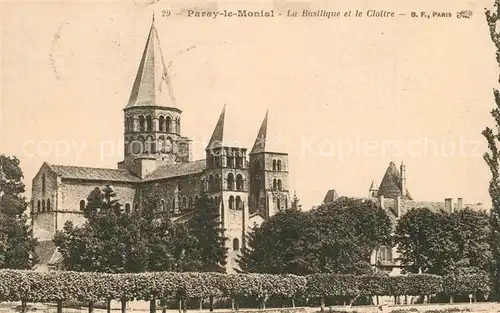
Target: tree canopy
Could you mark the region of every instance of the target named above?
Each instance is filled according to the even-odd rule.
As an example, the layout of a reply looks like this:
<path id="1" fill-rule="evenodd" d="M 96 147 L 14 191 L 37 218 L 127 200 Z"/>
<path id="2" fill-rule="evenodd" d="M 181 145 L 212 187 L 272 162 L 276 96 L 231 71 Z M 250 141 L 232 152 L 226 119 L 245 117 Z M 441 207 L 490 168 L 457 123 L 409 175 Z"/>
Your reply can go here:
<path id="1" fill-rule="evenodd" d="M 225 241 L 217 212 L 214 207 L 211 199 L 204 195 L 200 198 L 192 215 L 187 222 L 173 222 L 168 211 L 160 206 L 158 193 L 151 189 L 145 198 L 142 212 L 124 212 L 117 196 L 112 186 L 107 185 L 102 188 L 97 187 L 89 194 L 84 214 L 88 221 L 81 226 L 74 226 L 71 220 L 67 222 L 62 230 L 56 233 L 54 240 L 63 258 L 63 267 L 68 270 L 118 273 L 152 271 L 221 271 L 225 264 L 226 254 Z"/>
<path id="2" fill-rule="evenodd" d="M 414 208 L 409 211 L 399 220 L 396 230 L 396 242 L 400 256 L 399 260 L 404 267 L 406 272 L 415 273 L 421 272 L 430 274 L 445 275 L 457 273 L 474 273 L 490 268 L 491 252 L 487 241 L 489 237 L 488 216 L 485 212 L 478 212 L 467 208 L 463 210 L 456 211 L 451 214 L 443 211 L 434 212 L 426 208 Z"/>
<path id="3" fill-rule="evenodd" d="M 31 268 L 37 261 L 37 256 L 35 252 L 35 248 L 37 244 L 37 240 L 33 238 L 33 231 L 28 221 L 28 217 L 25 212 L 28 206 L 26 199 L 23 194 L 25 191 L 25 186 L 22 181 L 23 177 L 23 173 L 20 167 L 20 161 L 15 157 L 11 157 L 4 155 L 0 155 L 0 268 L 27 269 Z"/>
<path id="4" fill-rule="evenodd" d="M 240 261 L 241 271 L 278 274 L 283 273 L 289 273 L 300 275 L 323 272 L 351 274 L 363 274 L 370 273 L 369 259 L 373 250 L 382 245 L 390 244 L 391 224 L 387 214 L 373 202 L 346 198 L 340 198 L 332 203 L 307 212 L 296 210 L 288 210 L 279 213 L 267 220 L 249 235 L 248 246 L 243 252 Z"/>
<path id="5" fill-rule="evenodd" d="M 484 159 L 490 171 L 491 175 L 489 186 L 489 192 L 492 204 L 490 216 L 490 229 L 491 229 L 489 241 L 492 251 L 493 258 L 492 263 L 492 269 L 494 285 L 493 291 L 493 295 L 496 301 L 500 299 L 500 165 L 499 161 L 500 153 L 499 147 L 500 139 L 500 93 L 498 89 L 493 89 L 493 98 L 495 102 L 495 106 L 490 112 L 495 124 L 493 127 L 486 127 L 482 132 L 487 142 L 489 151 L 484 154 Z M 500 0 L 495 0 L 494 7 L 492 10 L 486 10 L 486 20 L 489 30 L 491 39 L 495 46 L 496 50 L 496 61 L 500 67 L 500 32 L 497 26 L 500 16 Z"/>

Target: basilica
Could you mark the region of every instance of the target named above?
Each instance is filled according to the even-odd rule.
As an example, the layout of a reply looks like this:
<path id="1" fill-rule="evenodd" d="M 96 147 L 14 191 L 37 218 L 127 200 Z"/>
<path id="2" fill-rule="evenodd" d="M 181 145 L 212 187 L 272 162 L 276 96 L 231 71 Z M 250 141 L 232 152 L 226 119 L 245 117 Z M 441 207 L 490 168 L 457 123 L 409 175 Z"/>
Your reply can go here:
<path id="1" fill-rule="evenodd" d="M 56 231 L 61 230 L 67 221 L 71 221 L 76 225 L 81 225 L 85 220 L 82 213 L 88 196 L 93 189 L 108 184 L 112 185 L 123 207 L 124 212 L 141 211 L 149 192 L 160 196 L 158 206 L 169 213 L 173 220 L 187 220 L 192 213 L 199 196 L 204 193 L 209 195 L 217 204 L 227 239 L 228 256 L 227 271 L 232 272 L 237 268 L 236 257 L 243 247 L 248 230 L 276 212 L 285 209 L 290 204 L 288 174 L 288 154 L 270 149 L 267 143 L 268 113 L 264 116 L 251 151 L 228 143 L 225 134 L 225 106 L 220 114 L 205 150 L 205 159 L 192 160 L 192 141 L 181 133 L 182 110 L 174 98 L 160 44 L 158 33 L 153 20 L 128 102 L 124 108 L 124 160 L 119 162 L 116 169 L 51 164 L 44 162 L 32 182 L 31 214 L 34 234 L 40 242 L 38 254 L 42 264 L 51 264 L 57 261 L 58 254 L 52 240 Z"/>

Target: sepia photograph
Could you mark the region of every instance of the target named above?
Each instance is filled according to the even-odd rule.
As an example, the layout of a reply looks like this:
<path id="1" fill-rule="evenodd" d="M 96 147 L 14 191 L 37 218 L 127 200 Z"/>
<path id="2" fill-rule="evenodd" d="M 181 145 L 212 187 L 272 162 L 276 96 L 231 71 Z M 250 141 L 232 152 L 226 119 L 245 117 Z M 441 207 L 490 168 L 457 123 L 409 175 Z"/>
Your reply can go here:
<path id="1" fill-rule="evenodd" d="M 458 313 L 500 312 L 500 0 L 462 1 L 302 1 L 137 0 L 35 1 L 0 1 L 0 312 L 79 313 L 129 312 L 146 313 Z"/>

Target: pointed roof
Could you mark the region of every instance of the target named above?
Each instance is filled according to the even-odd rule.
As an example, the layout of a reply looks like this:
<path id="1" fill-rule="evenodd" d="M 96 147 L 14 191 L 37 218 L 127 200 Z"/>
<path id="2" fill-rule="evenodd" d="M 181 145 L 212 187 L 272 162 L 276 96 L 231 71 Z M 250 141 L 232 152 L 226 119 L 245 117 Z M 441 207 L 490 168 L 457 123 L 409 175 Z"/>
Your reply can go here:
<path id="1" fill-rule="evenodd" d="M 370 189 L 368 190 L 378 190 L 378 187 L 376 183 L 375 184 L 375 180 L 372 180 L 372 182 L 370 186 Z"/>
<path id="2" fill-rule="evenodd" d="M 221 147 L 223 145 L 224 125 L 225 114 L 226 106 L 224 105 L 223 109 L 220 115 L 209 142 L 206 149 L 213 148 Z"/>
<path id="3" fill-rule="evenodd" d="M 396 198 L 400 196 L 404 199 L 411 200 L 411 197 L 407 189 L 405 195 L 406 196 L 402 196 L 401 187 L 401 175 L 399 171 L 394 162 L 390 162 L 390 163 L 387 169 L 379 187 L 378 194 L 379 196 L 383 196 L 386 198 Z"/>
<path id="4" fill-rule="evenodd" d="M 286 142 L 286 138 L 283 134 L 279 124 L 275 123 L 268 123 L 269 120 L 273 120 L 273 115 L 267 110 L 264 118 L 262 122 L 250 154 L 263 153 L 263 152 L 270 153 L 275 153 L 284 154 L 284 146 Z"/>
<path id="5" fill-rule="evenodd" d="M 135 80 L 132 89 L 129 101 L 126 108 L 138 106 L 153 106 L 176 107 L 176 102 L 172 90 L 166 66 L 163 57 L 160 43 L 153 16 L 153 19 L 147 40 L 139 66 Z"/>
<path id="6" fill-rule="evenodd" d="M 327 204 L 331 203 L 335 201 L 339 198 L 337 191 L 334 189 L 330 189 L 332 190 L 328 190 L 323 201 L 323 204 Z"/>
<path id="7" fill-rule="evenodd" d="M 266 151 L 267 131 L 268 114 L 268 110 L 267 109 L 264 119 L 262 123 L 250 154 L 265 152 Z"/>

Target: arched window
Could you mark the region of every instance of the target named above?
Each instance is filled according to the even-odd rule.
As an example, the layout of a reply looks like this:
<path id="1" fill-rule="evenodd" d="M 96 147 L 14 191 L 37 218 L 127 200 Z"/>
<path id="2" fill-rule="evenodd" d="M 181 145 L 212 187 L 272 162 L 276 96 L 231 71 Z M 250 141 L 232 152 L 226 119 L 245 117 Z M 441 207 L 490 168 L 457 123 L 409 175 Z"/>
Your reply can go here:
<path id="1" fill-rule="evenodd" d="M 217 191 L 221 189 L 221 180 L 219 174 L 216 174 L 215 177 L 215 181 L 214 185 L 215 183 L 214 190 L 216 190 Z"/>
<path id="2" fill-rule="evenodd" d="M 37 212 L 40 212 L 41 210 L 41 202 L 39 199 L 37 202 Z"/>
<path id="3" fill-rule="evenodd" d="M 46 204 L 45 199 L 43 199 L 42 202 L 42 212 L 45 212 Z"/>
<path id="4" fill-rule="evenodd" d="M 180 119 L 179 117 L 176 121 L 177 134 L 180 134 L 181 132 L 181 124 Z"/>
<path id="5" fill-rule="evenodd" d="M 159 119 L 159 131 L 161 132 L 165 132 L 166 130 L 166 125 L 165 118 L 164 116 L 160 116 Z"/>
<path id="6" fill-rule="evenodd" d="M 235 200 L 234 196 L 230 196 L 229 199 L 229 209 L 234 209 L 235 201 Z"/>
<path id="7" fill-rule="evenodd" d="M 233 241 L 233 250 L 235 251 L 239 251 L 240 247 L 239 240 L 238 238 L 234 238 Z"/>
<path id="8" fill-rule="evenodd" d="M 243 191 L 244 187 L 243 189 L 243 178 L 241 174 L 237 174 L 236 179 L 236 190 L 241 191 Z"/>
<path id="9" fill-rule="evenodd" d="M 86 201 L 84 200 L 80 200 L 79 207 L 82 212 L 84 210 L 86 205 Z"/>
<path id="10" fill-rule="evenodd" d="M 277 163 L 276 160 L 273 160 L 273 166 L 272 164 L 273 168 L 273 171 L 276 171 L 277 167 Z"/>
<path id="11" fill-rule="evenodd" d="M 132 121 L 130 117 L 126 117 L 125 122 L 125 128 L 126 132 L 130 132 L 133 131 L 132 126 Z"/>
<path id="12" fill-rule="evenodd" d="M 144 132 L 145 130 L 145 119 L 143 115 L 140 115 L 139 118 L 139 130 L 140 132 Z"/>
<path id="13" fill-rule="evenodd" d="M 134 206 L 134 210 L 136 213 L 139 212 L 139 204 L 135 204 Z"/>
<path id="14" fill-rule="evenodd" d="M 51 210 L 51 206 L 50 199 L 47 199 L 47 211 L 50 211 Z"/>
<path id="15" fill-rule="evenodd" d="M 166 119 L 166 129 L 167 133 L 172 133 L 172 120 L 170 116 L 167 116 Z"/>
<path id="16" fill-rule="evenodd" d="M 208 184 L 208 190 L 210 191 L 214 191 L 214 178 L 212 174 L 209 175 Z"/>
<path id="17" fill-rule="evenodd" d="M 146 120 L 146 129 L 148 132 L 152 131 L 153 123 L 152 117 L 149 115 L 147 115 Z"/>
<path id="18" fill-rule="evenodd" d="M 31 200 L 30 202 L 31 212 L 35 212 L 34 200 Z"/>
<path id="19" fill-rule="evenodd" d="M 276 200 L 277 208 L 279 210 L 281 210 L 281 201 L 278 197 Z"/>
<path id="20" fill-rule="evenodd" d="M 134 119 L 133 117 L 129 117 L 129 130 L 130 132 L 134 132 L 135 130 L 134 123 Z"/>
<path id="21" fill-rule="evenodd" d="M 277 170 L 279 171 L 283 170 L 281 168 L 281 160 L 278 160 L 277 163 Z"/>
<path id="22" fill-rule="evenodd" d="M 45 193 L 46 189 L 46 177 L 45 173 L 43 174 L 42 175 L 42 193 Z"/>
<path id="23" fill-rule="evenodd" d="M 282 183 L 281 179 L 278 179 L 277 182 L 277 187 L 280 192 L 282 189 Z"/>
<path id="24" fill-rule="evenodd" d="M 242 201 L 240 196 L 237 196 L 236 199 L 236 209 L 242 209 Z"/>
<path id="25" fill-rule="evenodd" d="M 186 209 L 187 205 L 187 201 L 186 197 L 183 197 L 182 200 L 182 208 L 185 209 Z"/>
<path id="26" fill-rule="evenodd" d="M 166 200 L 162 199 L 160 201 L 160 206 L 159 211 L 163 212 L 164 210 L 165 212 L 165 201 Z"/>
<path id="27" fill-rule="evenodd" d="M 126 203 L 125 206 L 125 212 L 126 212 L 130 213 L 131 209 L 131 207 L 130 203 Z"/>
<path id="28" fill-rule="evenodd" d="M 233 190 L 234 188 L 234 175 L 231 173 L 229 173 L 227 177 L 227 189 L 229 190 Z"/>
<path id="29" fill-rule="evenodd" d="M 277 180 L 275 179 L 273 179 L 273 190 L 277 190 Z"/>

